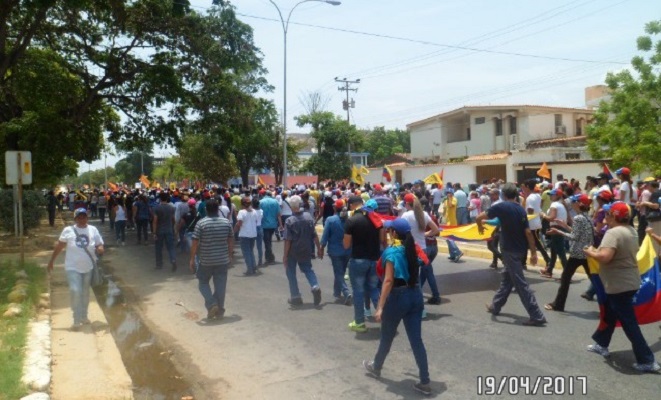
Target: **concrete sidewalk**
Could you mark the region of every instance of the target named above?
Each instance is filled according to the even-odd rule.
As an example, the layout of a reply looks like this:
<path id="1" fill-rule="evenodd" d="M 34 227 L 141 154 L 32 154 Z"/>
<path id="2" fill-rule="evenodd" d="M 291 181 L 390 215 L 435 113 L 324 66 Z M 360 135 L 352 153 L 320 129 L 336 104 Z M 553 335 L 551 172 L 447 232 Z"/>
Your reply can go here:
<path id="1" fill-rule="evenodd" d="M 51 304 L 52 310 L 51 323 L 52 357 L 53 361 L 51 395 L 51 399 L 133 399 L 132 382 L 125 368 L 121 356 L 109 329 L 108 323 L 99 305 L 93 292 L 91 294 L 88 315 L 93 324 L 84 326 L 82 330 L 77 332 L 71 331 L 72 317 L 67 280 L 63 265 L 56 265 L 51 277 Z"/>

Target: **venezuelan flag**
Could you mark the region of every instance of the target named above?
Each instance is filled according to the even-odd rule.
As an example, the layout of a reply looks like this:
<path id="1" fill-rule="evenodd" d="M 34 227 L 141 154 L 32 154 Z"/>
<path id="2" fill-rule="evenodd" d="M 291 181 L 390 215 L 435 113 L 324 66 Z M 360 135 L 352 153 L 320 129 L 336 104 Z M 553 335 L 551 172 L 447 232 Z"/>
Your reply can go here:
<path id="1" fill-rule="evenodd" d="M 386 165 L 385 165 L 383 169 L 382 176 L 387 180 L 385 181 L 390 182 L 392 181 L 393 173 L 391 169 Z"/>
<path id="2" fill-rule="evenodd" d="M 634 309 L 638 323 L 642 325 L 661 321 L 661 284 L 660 263 L 652 244 L 650 236 L 646 236 L 637 254 L 638 269 L 640 273 L 641 281 L 640 289 L 633 298 Z M 603 317 L 605 304 L 606 294 L 603 284 L 598 274 L 599 270 L 599 263 L 592 258 L 588 258 L 588 263 L 591 273 L 591 280 L 596 290 L 600 311 L 600 316 Z M 604 321 L 600 321 L 599 328 L 605 327 Z M 619 321 L 617 326 L 620 326 Z"/>
<path id="3" fill-rule="evenodd" d="M 458 226 L 444 225 L 439 226 L 441 231 L 439 236 L 445 239 L 450 239 L 455 241 L 468 242 L 472 242 L 487 241 L 491 240 L 492 233 L 501 222 L 497 219 L 485 221 L 484 228 L 484 233 L 480 234 L 476 223 Z M 529 215 L 526 217 L 530 220 L 536 217 L 536 215 Z"/>
<path id="4" fill-rule="evenodd" d="M 609 179 L 613 179 L 613 176 L 607 164 L 605 162 L 603 165 L 603 173 L 607 174 L 609 177 Z"/>

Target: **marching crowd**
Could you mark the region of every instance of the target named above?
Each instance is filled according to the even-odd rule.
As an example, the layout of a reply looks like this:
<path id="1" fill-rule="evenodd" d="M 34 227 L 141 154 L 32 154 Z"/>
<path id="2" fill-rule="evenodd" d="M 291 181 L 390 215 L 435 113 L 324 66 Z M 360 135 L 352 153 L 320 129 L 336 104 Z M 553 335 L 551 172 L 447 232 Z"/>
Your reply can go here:
<path id="1" fill-rule="evenodd" d="M 442 303 L 432 264 L 438 253 L 439 230 L 474 223 L 481 234 L 487 225 L 496 226 L 487 243 L 494 257 L 490 267 L 497 270 L 499 261 L 504 265 L 500 287 L 486 309 L 497 316 L 511 293 L 517 293 L 530 317 L 523 325 L 541 326 L 547 323 L 542 310 L 564 311 L 573 272 L 581 265 L 589 276 L 587 255 L 600 262 L 600 275 L 606 294 L 604 323 L 592 336 L 595 342 L 587 350 L 608 357 L 608 345 L 618 320 L 632 344 L 637 361 L 633 368 L 644 372 L 661 370 L 642 335 L 634 314 L 632 299 L 641 284 L 635 255 L 646 233 L 653 239 L 657 254 L 661 254 L 661 220 L 659 180 L 650 178 L 634 183 L 628 167 L 617 170 L 617 180 L 605 173 L 587 179 L 586 185 L 558 176 L 554 183 L 532 178 L 518 185 L 495 180 L 464 186 L 459 183 L 431 186 L 420 180 L 402 185 L 337 183 L 293 187 L 287 191 L 280 187 L 220 188 L 103 192 L 88 193 L 86 202 L 72 196 L 76 225 L 65 228 L 48 268 L 65 246 L 68 250 L 65 261 L 72 297 L 75 327 L 87 322 L 86 305 L 89 288 L 90 257 L 76 253 L 76 248 L 103 253 L 103 240 L 96 229 L 87 223 L 89 214 L 105 225 L 106 215 L 118 246 L 126 245 L 128 231 L 135 231 L 136 244 L 155 243 L 155 269 L 163 269 L 163 250 L 165 246 L 172 271 L 177 270 L 176 254 L 177 248 L 190 254 L 189 269 L 196 274 L 209 319 L 224 317 L 228 267 L 233 263 L 234 247 L 237 242 L 243 257 L 246 276 L 259 276 L 259 269 L 275 262 L 273 240 L 284 241 L 283 261 L 289 285 L 289 303 L 292 308 L 303 304 L 296 268 L 306 277 L 315 306 L 321 303 L 321 288 L 311 261 L 329 255 L 334 272 L 333 295 L 336 301 L 353 307 L 353 317 L 347 328 L 358 333 L 367 332 L 365 321 L 370 317 L 381 324 L 381 341 L 374 359 L 363 363 L 370 376 L 379 377 L 400 321 L 404 323 L 421 379 L 413 388 L 422 393 L 431 394 L 426 352 L 422 338 L 421 321 L 426 316 L 422 287 L 429 284 L 428 306 Z M 558 259 L 563 269 L 556 298 L 540 307 L 522 272 L 528 269 L 528 250 L 530 264 L 536 265 L 538 252 L 546 262 L 538 273 L 551 279 Z M 459 262 L 463 254 L 454 241 L 448 239 L 449 261 Z M 594 300 L 595 290 L 591 285 L 581 296 L 587 300 Z"/>

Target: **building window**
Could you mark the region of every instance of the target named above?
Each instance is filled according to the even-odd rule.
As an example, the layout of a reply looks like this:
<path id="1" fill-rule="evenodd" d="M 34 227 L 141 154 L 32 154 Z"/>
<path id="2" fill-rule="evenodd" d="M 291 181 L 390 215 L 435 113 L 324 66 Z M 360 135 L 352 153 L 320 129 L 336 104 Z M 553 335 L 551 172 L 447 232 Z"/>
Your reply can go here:
<path id="1" fill-rule="evenodd" d="M 582 136 L 583 134 L 583 130 L 582 121 L 581 119 L 577 119 L 576 122 L 576 135 L 578 136 Z"/>
<path id="2" fill-rule="evenodd" d="M 554 115 L 555 119 L 555 127 L 558 127 L 563 125 L 562 120 L 562 114 L 556 114 Z"/>
<path id="3" fill-rule="evenodd" d="M 511 117 L 510 120 L 510 134 L 517 134 L 517 118 L 515 117 Z"/>
<path id="4" fill-rule="evenodd" d="M 486 118 L 484 117 L 478 117 L 476 119 L 475 117 L 475 122 L 476 126 L 478 124 L 484 124 L 486 120 Z"/>
<path id="5" fill-rule="evenodd" d="M 495 124 L 495 136 L 502 136 L 503 134 L 502 123 L 502 119 L 497 118 L 497 119 L 494 120 Z"/>
<path id="6" fill-rule="evenodd" d="M 580 160 L 580 153 L 565 153 L 565 159 L 568 160 Z"/>
<path id="7" fill-rule="evenodd" d="M 467 139 L 465 140 L 470 141 L 471 139 L 471 129 L 469 126 L 467 129 Z"/>

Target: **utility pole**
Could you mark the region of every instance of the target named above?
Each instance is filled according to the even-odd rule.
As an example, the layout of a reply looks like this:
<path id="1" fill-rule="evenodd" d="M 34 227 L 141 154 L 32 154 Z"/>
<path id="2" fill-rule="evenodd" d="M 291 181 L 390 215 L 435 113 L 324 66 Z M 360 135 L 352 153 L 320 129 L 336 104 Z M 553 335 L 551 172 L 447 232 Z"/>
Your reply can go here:
<path id="1" fill-rule="evenodd" d="M 343 109 L 347 111 L 347 122 L 350 127 L 350 108 L 355 108 L 355 101 L 352 99 L 350 103 L 349 98 L 349 91 L 357 92 L 358 88 L 351 88 L 351 85 L 360 83 L 360 79 L 353 80 L 349 80 L 346 78 L 340 79 L 337 77 L 333 78 L 336 82 L 344 84 L 344 86 L 339 86 L 337 90 L 346 92 L 346 100 L 343 101 Z M 351 148 L 350 140 L 348 143 L 348 155 L 350 162 L 350 166 L 352 165 Z"/>

